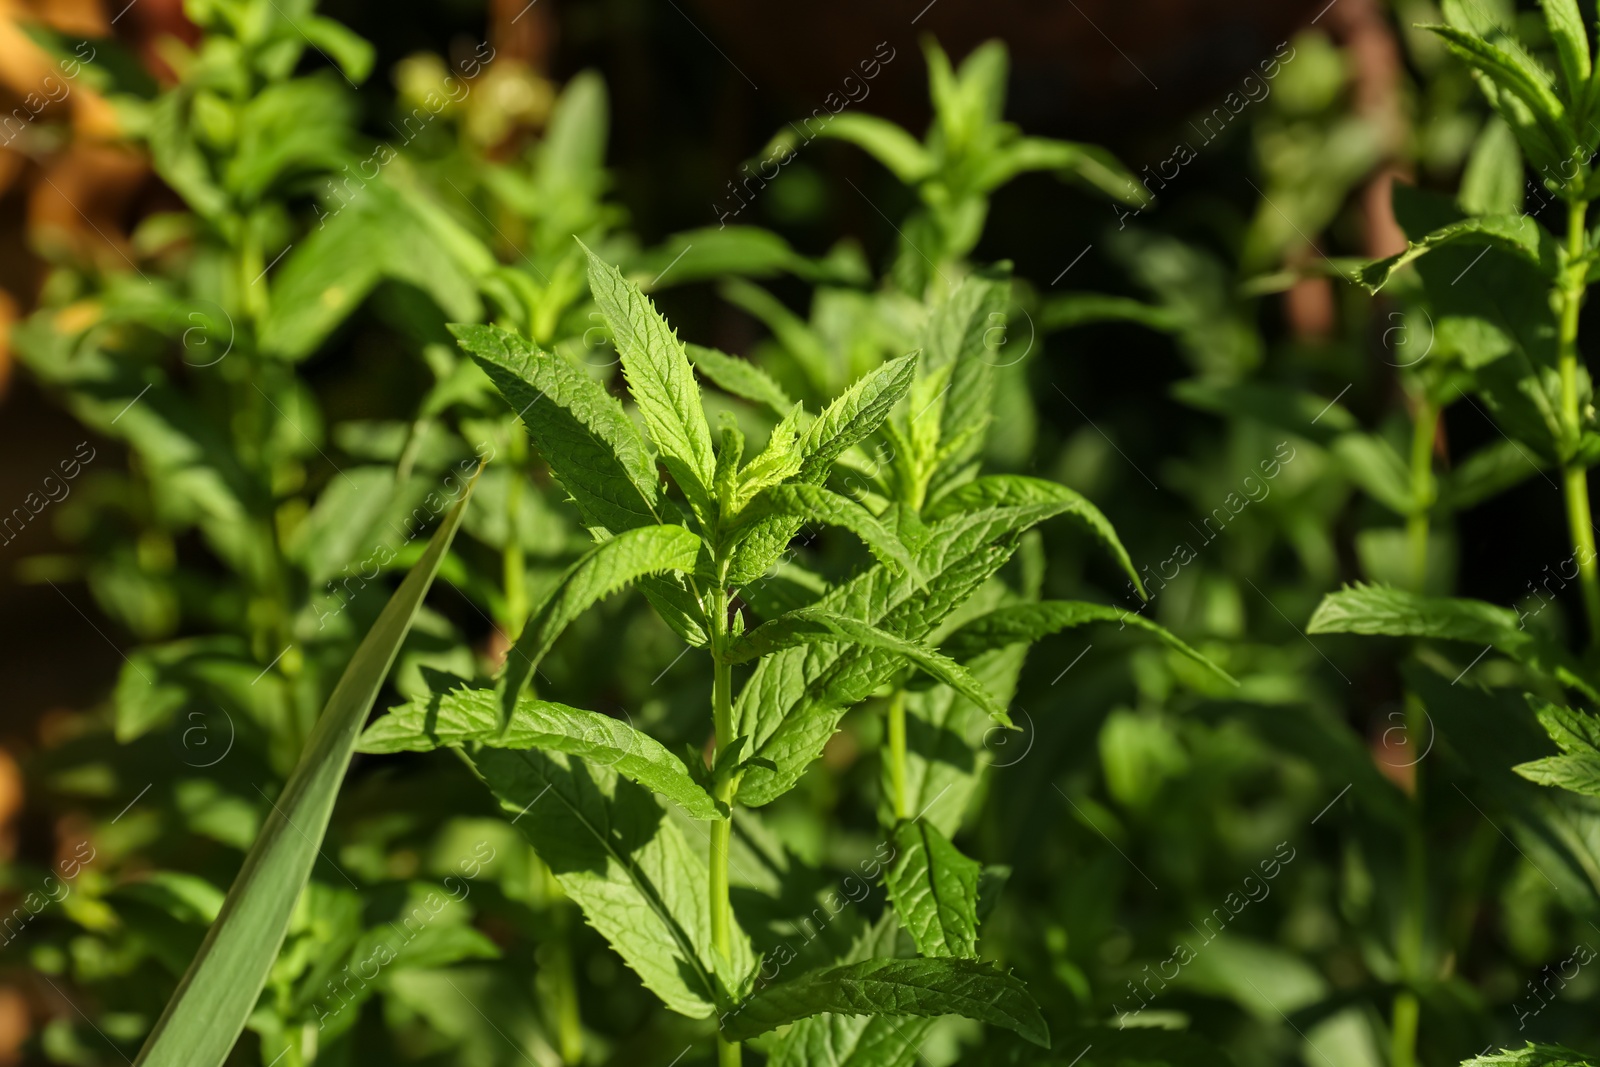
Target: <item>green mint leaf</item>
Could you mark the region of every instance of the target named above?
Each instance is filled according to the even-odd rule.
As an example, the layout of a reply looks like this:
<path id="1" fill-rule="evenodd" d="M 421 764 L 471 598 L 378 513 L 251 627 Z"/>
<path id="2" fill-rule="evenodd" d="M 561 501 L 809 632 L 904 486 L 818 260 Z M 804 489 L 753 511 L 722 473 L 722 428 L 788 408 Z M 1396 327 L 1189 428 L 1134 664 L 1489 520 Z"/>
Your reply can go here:
<path id="1" fill-rule="evenodd" d="M 1307 625 L 1307 634 L 1344 633 L 1414 637 L 1456 641 L 1493 648 L 1543 675 L 1579 691 L 1592 700 L 1600 700 L 1584 669 L 1566 650 L 1524 628 L 1516 611 L 1478 600 L 1423 596 L 1388 586 L 1356 584 L 1325 596 Z"/>
<path id="2" fill-rule="evenodd" d="M 494 691 L 463 688 L 414 699 L 374 722 L 362 735 L 358 750 L 367 753 L 423 752 L 445 747 L 481 746 L 507 750 L 540 749 L 580 757 L 590 765 L 606 767 L 679 805 L 691 817 L 704 820 L 723 818 L 726 814 L 694 780 L 685 764 L 651 736 L 614 717 L 551 702 L 527 698 L 518 701 L 508 723 L 502 726 L 499 698 Z"/>
<path id="3" fill-rule="evenodd" d="M 1600 752 L 1586 751 L 1544 758 L 1515 765 L 1511 769 L 1524 778 L 1541 785 L 1555 787 L 1586 796 L 1600 796 Z"/>
<path id="4" fill-rule="evenodd" d="M 736 732 L 753 738 L 753 755 L 770 760 L 776 769 L 752 768 L 742 778 L 738 798 L 749 806 L 762 806 L 788 790 L 822 750 L 846 709 L 867 697 L 902 668 L 900 659 L 879 649 L 818 645 L 781 651 L 759 662 L 735 704 Z M 878 565 L 830 591 L 815 603 L 817 608 L 856 619 L 908 640 L 919 641 L 986 582 L 1014 554 L 1017 536 L 1033 523 L 1049 516 L 1049 508 L 1034 505 L 958 513 L 917 532 L 912 550 L 924 585 L 905 574 Z"/>
<path id="5" fill-rule="evenodd" d="M 1376 293 L 1387 283 L 1395 271 L 1439 247 L 1455 243 L 1466 245 L 1486 245 L 1510 254 L 1538 268 L 1545 277 L 1555 279 L 1560 267 L 1560 255 L 1557 243 L 1547 230 L 1524 213 L 1469 217 L 1447 225 L 1411 242 L 1404 252 L 1371 263 L 1362 268 L 1357 279 L 1369 292 Z"/>
<path id="6" fill-rule="evenodd" d="M 796 1021 L 776 1040 L 770 1054 L 769 1067 L 812 1067 L 816 1064 L 828 1064 L 837 1067 L 911 1067 L 918 1062 L 921 1047 L 933 1023 L 932 1019 L 900 1016 L 865 1016 L 824 1013 Z M 900 933 L 896 916 L 887 911 L 877 923 L 861 932 L 836 964 L 856 963 L 883 956 L 895 956 Z"/>
<path id="7" fill-rule="evenodd" d="M 625 531 L 592 547 L 563 573 L 541 603 L 531 613 L 512 649 L 508 652 L 500 688 L 502 722 L 509 722 L 513 706 L 540 662 L 566 627 L 589 607 L 643 576 L 692 572 L 702 549 L 701 539 L 683 526 L 664 525 L 641 527 Z"/>
<path id="8" fill-rule="evenodd" d="M 1424 25 L 1444 40 L 1452 53 L 1484 77 L 1480 85 L 1493 106 L 1517 129 L 1525 148 L 1541 168 L 1569 157 L 1577 145 L 1564 107 L 1555 92 L 1555 78 L 1508 32 L 1494 24 L 1491 17 L 1470 0 L 1446 0 L 1441 6 L 1450 25 Z M 1506 93 L 1523 106 L 1517 109 L 1499 98 Z"/>
<path id="9" fill-rule="evenodd" d="M 1528 1042 L 1524 1048 L 1517 1050 L 1506 1050 L 1474 1057 L 1463 1062 L 1462 1067 L 1593 1067 L 1600 1062 L 1600 1058 L 1562 1046 Z"/>
<path id="10" fill-rule="evenodd" d="M 835 115 L 817 130 L 817 135 L 852 143 L 865 150 L 892 172 L 900 181 L 908 185 L 915 185 L 932 175 L 935 167 L 933 157 L 926 148 L 904 129 L 887 120 L 857 111 L 846 111 Z"/>
<path id="11" fill-rule="evenodd" d="M 715 495 L 719 504 L 719 513 L 724 517 L 735 512 L 734 502 L 738 499 L 739 480 L 738 476 L 744 453 L 745 439 L 732 413 L 724 411 L 721 416 L 714 482 Z"/>
<path id="12" fill-rule="evenodd" d="M 1075 183 L 1130 206 L 1142 208 L 1151 206 L 1156 200 L 1133 173 L 1110 151 L 1097 145 L 1035 137 L 1021 137 L 981 162 L 975 183 L 987 189 L 997 188 L 1023 173 L 1050 170 L 1063 180 Z"/>
<path id="13" fill-rule="evenodd" d="M 885 420 L 894 407 L 910 388 L 916 372 L 918 357 L 915 352 L 890 361 L 859 379 L 827 406 L 806 432 L 800 443 L 800 449 L 804 457 L 800 473 L 801 480 L 811 484 L 822 484 L 837 457 L 869 437 Z"/>
<path id="14" fill-rule="evenodd" d="M 730 532 L 736 545 L 730 581 L 739 584 L 759 578 L 776 561 L 765 520 L 778 519 L 797 525 L 809 522 L 842 527 L 855 534 L 880 561 L 916 575 L 916 566 L 906 548 L 895 534 L 860 503 L 819 486 L 803 483 L 792 483 L 769 487 L 762 491 L 741 511 Z M 776 546 L 780 553 L 792 533 Z"/>
<path id="15" fill-rule="evenodd" d="M 1002 725 L 1011 725 L 1005 708 L 960 664 L 924 645 L 890 633 L 864 622 L 818 608 L 803 608 L 769 621 L 749 632 L 729 649 L 728 656 L 733 663 L 741 663 L 792 648 L 821 643 L 876 649 L 904 659 L 978 704 Z"/>
<path id="16" fill-rule="evenodd" d="M 595 303 L 610 326 L 630 392 L 666 466 L 692 501 L 707 502 L 714 479 L 715 459 L 709 428 L 683 344 L 646 296 L 615 268 L 584 246 L 589 261 L 588 276 Z"/>
<path id="17" fill-rule="evenodd" d="M 1018 530 L 1050 517 L 1066 514 L 1082 523 L 1107 551 L 1143 594 L 1144 585 L 1110 522 L 1098 508 L 1081 495 L 1058 483 L 1019 475 L 993 475 L 979 478 L 961 485 L 940 497 L 924 511 L 924 518 L 931 522 L 959 512 L 989 509 L 1006 509 L 1015 513 Z"/>
<path id="18" fill-rule="evenodd" d="M 1532 694 L 1527 694 L 1525 698 L 1550 737 L 1562 751 L 1567 753 L 1600 750 L 1600 716 L 1551 703 Z"/>
<path id="19" fill-rule="evenodd" d="M 1515 765 L 1512 769 L 1523 777 L 1540 784 L 1557 787 L 1588 796 L 1600 796 L 1600 716 L 1556 705 L 1528 693 L 1526 699 L 1551 739 L 1555 742 L 1563 754 Z"/>
<path id="20" fill-rule="evenodd" d="M 1005 339 L 1006 310 L 1010 299 L 1010 279 L 1003 274 L 992 277 L 973 274 L 932 311 L 923 333 L 922 380 L 911 400 L 912 438 L 918 439 L 917 431 L 926 419 L 936 429 L 937 450 L 923 461 L 928 464 L 930 495 L 938 496 L 939 490 L 961 476 L 979 456 L 993 415 L 996 354 L 990 351 Z"/>
<path id="21" fill-rule="evenodd" d="M 896 851 L 894 862 L 886 871 L 883 881 L 897 913 L 923 956 L 976 958 L 978 887 L 983 866 L 963 855 L 939 830 L 920 819 L 899 824 L 892 833 Z"/>
<path id="22" fill-rule="evenodd" d="M 1009 1029 L 1041 1047 L 1050 1047 L 1048 1027 L 1023 982 L 989 964 L 967 959 L 874 959 L 813 972 L 756 993 L 720 1021 L 723 1034 L 730 1039 L 743 1040 L 823 1012 L 852 1015 L 909 1015 L 926 1017 L 955 1014 Z"/>
<path id="23" fill-rule="evenodd" d="M 681 578 L 671 575 L 653 575 L 639 578 L 635 584 L 663 621 L 691 647 L 705 647 L 710 641 L 705 622 L 705 611 L 692 590 L 686 587 Z"/>
<path id="24" fill-rule="evenodd" d="M 1551 41 L 1554 45 L 1566 89 L 1567 100 L 1579 105 L 1583 103 L 1592 71 L 1588 33 L 1577 0 L 1540 0 Z M 1583 116 L 1580 109 L 1575 107 L 1573 111 L 1575 121 L 1581 122 Z"/>
<path id="25" fill-rule="evenodd" d="M 766 408 L 781 419 L 793 408 L 795 403 L 777 382 L 753 362 L 726 354 L 718 350 L 689 343 L 685 348 L 694 368 L 725 392 Z"/>
<path id="26" fill-rule="evenodd" d="M 1030 644 L 1045 636 L 1078 626 L 1113 622 L 1151 634 L 1169 647 L 1204 667 L 1229 684 L 1239 684 L 1226 671 L 1158 624 L 1119 607 L 1074 601 L 1045 601 L 1002 606 L 967 623 L 948 637 L 941 645 L 941 651 L 955 659 L 963 661 L 984 652 L 1014 644 Z"/>
<path id="27" fill-rule="evenodd" d="M 800 446 L 800 428 L 805 418 L 802 404 L 796 403 L 773 430 L 763 451 L 748 463 L 739 475 L 737 491 L 733 496 L 731 514 L 736 514 L 755 495 L 764 489 L 785 482 L 800 472 L 804 458 Z"/>
<path id="28" fill-rule="evenodd" d="M 616 399 L 580 368 L 509 331 L 493 326 L 451 325 L 451 331 L 492 380 L 512 410 L 520 416 L 532 441 L 572 498 L 585 525 L 618 533 L 635 527 L 659 523 L 656 508 L 659 481 L 642 436 Z"/>
<path id="29" fill-rule="evenodd" d="M 643 982 L 669 1009 L 697 1019 L 713 1015 L 720 996 L 711 943 L 707 864 L 704 847 L 692 844 L 649 792 L 609 768 L 563 754 L 481 748 L 469 757 L 470 763 L 588 921 L 605 938 Z M 747 938 L 734 924 L 735 970 L 747 974 L 755 963 Z"/>

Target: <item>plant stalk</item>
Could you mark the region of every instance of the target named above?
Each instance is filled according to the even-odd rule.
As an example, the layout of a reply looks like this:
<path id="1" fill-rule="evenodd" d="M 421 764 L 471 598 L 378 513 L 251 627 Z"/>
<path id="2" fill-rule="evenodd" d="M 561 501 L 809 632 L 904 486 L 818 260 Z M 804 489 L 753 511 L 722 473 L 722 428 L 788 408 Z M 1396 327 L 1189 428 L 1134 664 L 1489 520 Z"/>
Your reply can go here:
<path id="1" fill-rule="evenodd" d="M 887 714 L 887 743 L 893 808 L 896 820 L 904 820 L 910 817 L 906 769 L 906 719 L 904 691 L 897 689 L 890 699 Z"/>
<path id="2" fill-rule="evenodd" d="M 549 945 L 546 965 L 552 973 L 552 998 L 556 1025 L 557 1049 L 564 1065 L 582 1064 L 584 1047 L 574 962 L 565 912 L 569 906 L 564 902 L 559 906 L 563 911 L 561 929 Z"/>
<path id="3" fill-rule="evenodd" d="M 1411 458 L 1411 485 L 1414 509 L 1407 520 L 1408 554 L 1412 584 L 1416 592 L 1423 592 L 1426 580 L 1430 525 L 1429 510 L 1437 497 L 1432 465 L 1432 458 L 1441 408 L 1428 395 L 1424 387 L 1414 419 Z"/>
<path id="4" fill-rule="evenodd" d="M 728 637 L 729 598 L 724 580 L 719 580 L 714 596 L 712 647 L 714 672 L 712 697 L 715 738 L 713 769 L 719 771 L 723 755 L 734 740 L 731 688 L 732 665 L 725 660 Z M 729 887 L 729 853 L 732 826 L 730 818 L 713 820 L 710 831 L 709 906 L 712 947 L 725 963 L 732 963 L 732 926 Z M 719 1067 L 739 1067 L 742 1061 L 739 1042 L 730 1042 L 719 1033 L 717 1037 L 717 1060 Z M 730 807 L 730 816 L 737 784 L 733 774 L 724 773 L 715 778 L 714 797 Z"/>
<path id="5" fill-rule="evenodd" d="M 1401 987 L 1393 1000 L 1391 1028 L 1391 1067 L 1417 1067 L 1416 1049 L 1420 1020 L 1420 1002 L 1414 990 L 1422 975 L 1425 918 L 1427 913 L 1426 842 L 1422 793 L 1424 781 L 1421 755 L 1415 755 L 1417 748 L 1431 732 L 1425 709 L 1414 696 L 1407 700 L 1406 719 L 1407 752 L 1413 754 L 1411 791 L 1406 834 L 1406 890 L 1396 953 Z"/>
<path id="6" fill-rule="evenodd" d="M 572 920 L 575 909 L 548 865 L 535 853 L 531 853 L 531 884 L 535 898 L 541 901 L 549 923 L 549 936 L 541 941 L 536 957 L 539 967 L 535 980 L 535 990 L 541 1002 L 542 1014 L 548 1028 L 554 1032 L 557 1054 L 564 1065 L 576 1065 L 583 1061 L 584 1044 L 575 966 L 572 949 Z"/>
<path id="7" fill-rule="evenodd" d="M 1585 465 L 1575 457 L 1581 433 L 1577 375 L 1579 314 L 1586 287 L 1587 264 L 1584 258 L 1586 203 L 1578 200 L 1569 203 L 1566 264 L 1558 293 L 1560 310 L 1558 348 L 1564 445 L 1563 483 L 1571 537 L 1588 627 L 1590 648 L 1600 650 L 1600 568 L 1597 564 L 1594 533 Z"/>
<path id="8" fill-rule="evenodd" d="M 302 706 L 294 684 L 301 655 L 293 647 L 293 626 L 285 560 L 274 499 L 277 473 L 265 449 L 271 399 L 262 385 L 267 368 L 254 349 L 268 309 L 260 234 L 252 220 L 243 216 L 239 219 L 233 251 L 239 307 L 248 325 L 243 369 L 227 376 L 238 389 L 235 411 L 249 414 L 231 419 L 235 452 L 258 477 L 266 501 L 266 511 L 255 523 L 260 553 L 249 575 L 257 608 L 251 611 L 251 647 L 258 661 L 267 662 L 283 683 L 282 724 L 275 739 L 281 746 L 280 756 L 292 767 L 314 725 L 316 710 Z"/>
<path id="9" fill-rule="evenodd" d="M 529 600 L 526 589 L 526 563 L 523 547 L 518 536 L 518 520 L 524 489 L 523 471 L 527 460 L 528 451 L 526 438 L 519 420 L 513 420 L 509 426 L 508 452 L 513 475 L 507 493 L 507 539 L 502 552 L 503 581 L 505 592 L 505 632 L 512 641 L 526 621 L 529 611 Z"/>
<path id="10" fill-rule="evenodd" d="M 548 991 L 549 1007 L 553 1017 L 557 1049 L 563 1064 L 574 1065 L 582 1063 L 584 1047 L 576 974 L 571 941 L 572 908 L 549 869 L 545 866 L 544 875 L 549 884 L 549 912 L 554 920 L 553 936 L 544 947 L 543 962 L 549 981 Z"/>
<path id="11" fill-rule="evenodd" d="M 1392 1010 L 1391 1047 L 1391 1067 L 1416 1067 L 1415 1049 L 1420 1015 L 1420 1004 L 1415 994 L 1407 989 L 1396 994 Z"/>
<path id="12" fill-rule="evenodd" d="M 731 821 L 719 818 L 711 825 L 710 918 L 713 948 L 731 963 L 731 931 L 728 898 L 728 850 L 731 837 Z M 718 661 L 714 666 L 713 699 L 716 734 L 714 765 L 731 742 L 731 665 Z M 726 777 L 716 782 L 714 792 L 716 799 L 729 804 L 732 800 L 732 780 Z"/>

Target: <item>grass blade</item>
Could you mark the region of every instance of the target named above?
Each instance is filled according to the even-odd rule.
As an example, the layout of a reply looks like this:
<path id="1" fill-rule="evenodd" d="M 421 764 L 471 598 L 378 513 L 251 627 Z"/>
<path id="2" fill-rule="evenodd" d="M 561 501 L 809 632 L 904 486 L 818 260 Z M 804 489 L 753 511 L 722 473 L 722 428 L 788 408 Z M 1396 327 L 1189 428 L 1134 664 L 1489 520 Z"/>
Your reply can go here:
<path id="1" fill-rule="evenodd" d="M 208 1067 L 224 1063 L 250 1015 L 280 948 L 295 904 L 310 874 L 359 733 L 447 551 L 471 495 L 470 485 L 361 643 L 326 704 L 300 760 L 251 849 L 199 951 L 141 1051 L 134 1067 Z"/>

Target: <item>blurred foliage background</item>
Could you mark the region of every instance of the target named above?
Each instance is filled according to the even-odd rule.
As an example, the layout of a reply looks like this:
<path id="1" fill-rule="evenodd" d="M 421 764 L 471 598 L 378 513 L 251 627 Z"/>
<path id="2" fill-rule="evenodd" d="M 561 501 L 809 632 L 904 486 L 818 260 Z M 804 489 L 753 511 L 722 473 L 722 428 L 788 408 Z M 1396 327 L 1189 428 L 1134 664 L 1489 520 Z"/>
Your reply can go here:
<path id="1" fill-rule="evenodd" d="M 1561 638 L 1580 618 L 1572 593 L 1531 600 L 1546 562 L 1564 559 L 1560 495 L 1474 401 L 1449 404 L 1420 445 L 1440 482 L 1420 505 L 1406 468 L 1433 382 L 1431 317 L 1408 295 L 1368 297 L 1326 268 L 1405 247 L 1389 203 L 1394 179 L 1453 196 L 1467 169 L 1490 181 L 1496 134 L 1465 70 L 1411 25 L 1439 18 L 1429 1 L 815 4 L 789 10 L 705 0 L 474 0 L 180 5 L 176 0 L 7 0 L 0 16 L 0 365 L 0 507 L 28 511 L 0 546 L 0 632 L 8 713 L 0 727 L 0 892 L 0 1063 L 103 1064 L 131 1058 L 202 935 L 313 715 L 384 592 L 372 578 L 415 559 L 410 539 L 350 585 L 370 531 L 406 522 L 434 479 L 471 456 L 493 454 L 459 548 L 396 676 L 397 690 L 504 655 L 506 626 L 584 543 L 555 493 L 523 490 L 520 434 L 461 367 L 438 323 L 500 314 L 542 341 L 586 352 L 587 304 L 570 237 L 575 232 L 642 280 L 685 339 L 756 359 L 807 400 L 882 357 L 849 293 L 916 284 L 917 264 L 1013 262 L 1017 285 L 987 462 L 1071 484 L 1110 516 L 1155 595 L 1144 610 L 1242 679 L 1234 692 L 1111 626 L 1048 638 L 1021 667 L 1014 706 L 1025 732 L 971 738 L 991 768 L 957 820 L 966 851 L 1006 873 L 982 947 L 1028 980 L 1071 1059 L 1073 1026 L 1183 1029 L 1246 1065 L 1450 1063 L 1527 1037 L 1597 1047 L 1594 956 L 1600 833 L 1583 804 L 1545 812 L 1503 779 L 1530 744 L 1516 709 L 1472 686 L 1446 719 L 1403 670 L 1510 684 L 1515 667 L 1425 651 L 1403 668 L 1399 643 L 1305 634 L 1319 598 L 1345 581 L 1383 580 L 1539 609 L 1539 631 Z M 336 816 L 327 855 L 237 1062 L 268 1062 L 276 1041 L 302 1062 L 668 1063 L 701 1032 L 658 1011 L 452 760 L 358 759 Z M 1155 195 L 1141 208 L 1038 172 L 987 189 L 969 242 L 931 222 L 958 194 L 904 177 L 842 138 L 805 139 L 805 117 L 846 107 L 923 131 L 931 117 L 924 33 L 958 60 L 989 39 L 1010 51 L 1005 118 L 1029 134 L 1104 145 Z M 577 624 L 544 666 L 551 689 L 693 747 L 709 684 L 636 600 L 617 599 Z M 877 718 L 857 716 L 748 846 L 795 900 L 825 891 L 874 852 Z M 326 982 L 419 893 L 469 876 L 471 898 L 306 1051 Z M 1046 529 L 1023 553 L 1027 579 L 1046 594 L 1138 606 L 1132 590 L 1075 535 Z M 920 1051 L 930 1064 L 957 1063 L 973 1029 L 944 1020 Z M 806 141 L 774 177 L 760 163 L 782 131 Z M 725 244 L 720 222 L 771 229 L 782 242 Z M 1145 1049 L 1143 1061 L 1204 1062 L 1210 1051 Z M 97 58 L 73 78 L 63 64 L 87 41 Z M 261 26 L 225 28 L 232 7 L 261 12 Z M 397 467 L 420 478 L 393 493 L 378 476 Z M 162 103 L 185 93 L 181 137 Z M 1124 1062 L 1104 1044 L 1082 1062 Z"/>

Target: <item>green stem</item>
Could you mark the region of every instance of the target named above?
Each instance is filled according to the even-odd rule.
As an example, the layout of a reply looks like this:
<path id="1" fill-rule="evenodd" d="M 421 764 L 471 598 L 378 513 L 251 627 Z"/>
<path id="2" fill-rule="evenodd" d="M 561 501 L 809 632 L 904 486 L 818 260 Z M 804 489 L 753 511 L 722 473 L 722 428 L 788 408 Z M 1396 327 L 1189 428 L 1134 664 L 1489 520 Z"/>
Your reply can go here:
<path id="1" fill-rule="evenodd" d="M 526 590 L 526 565 L 523 547 L 518 536 L 518 516 L 521 506 L 524 480 L 522 475 L 527 459 L 527 447 L 526 438 L 518 421 L 513 420 L 509 428 L 509 458 L 512 470 L 512 476 L 507 495 L 507 539 L 503 549 L 503 578 L 506 606 L 505 632 L 514 639 L 517 630 L 525 623 L 529 610 L 529 600 Z"/>
<path id="2" fill-rule="evenodd" d="M 711 825 L 710 916 L 712 944 L 715 950 L 731 963 L 731 932 L 728 896 L 728 850 L 731 837 L 731 822 L 727 819 L 717 819 Z M 731 680 L 731 665 L 718 661 L 714 666 L 713 701 L 716 726 L 715 762 L 720 759 L 731 739 L 731 703 L 729 699 Z M 732 779 L 725 775 L 716 782 L 714 792 L 716 799 L 725 803 L 732 802 Z"/>
<path id="3" fill-rule="evenodd" d="M 1413 586 L 1417 592 L 1423 591 L 1426 578 L 1429 535 L 1429 510 L 1435 501 L 1436 493 L 1432 464 L 1432 455 L 1441 408 L 1428 396 L 1424 387 L 1414 420 L 1411 456 L 1411 485 L 1414 510 L 1407 520 L 1408 552 Z"/>
<path id="4" fill-rule="evenodd" d="M 565 1065 L 582 1063 L 584 1048 L 575 968 L 571 943 L 574 907 L 547 865 L 533 853 L 530 868 L 530 883 L 536 899 L 541 901 L 549 923 L 549 934 L 540 943 L 537 956 L 539 968 L 535 981 L 536 994 L 540 999 L 546 1024 L 555 1033 L 558 1056 Z"/>
<path id="5" fill-rule="evenodd" d="M 261 245 L 259 228 L 248 215 L 239 217 L 238 275 L 237 282 L 240 288 L 240 302 L 256 331 L 267 313 L 267 295 L 266 280 L 261 276 L 264 272 L 264 257 Z"/>
<path id="6" fill-rule="evenodd" d="M 564 1064 L 573 1065 L 582 1063 L 584 1049 L 574 964 L 569 935 L 563 922 L 563 928 L 547 947 L 547 965 L 552 972 L 554 1009 L 558 1052 Z M 566 911 L 568 906 L 563 904 L 561 910 Z"/>
<path id="7" fill-rule="evenodd" d="M 897 820 L 904 820 L 910 817 L 906 770 L 906 719 L 904 691 L 897 689 L 890 699 L 887 716 L 887 741 L 893 808 Z"/>
<path id="8" fill-rule="evenodd" d="M 1420 1004 L 1415 994 L 1406 990 L 1396 994 L 1393 1006 L 1391 1057 L 1391 1067 L 1416 1067 L 1415 1049 L 1420 1013 Z"/>
<path id="9" fill-rule="evenodd" d="M 729 599 L 725 581 L 720 577 L 713 597 L 712 646 L 714 670 L 712 701 L 715 736 L 713 768 L 721 772 L 715 780 L 714 797 L 732 808 L 737 785 L 736 777 L 720 767 L 723 755 L 734 740 L 731 688 L 732 666 L 725 659 L 728 636 Z M 712 947 L 726 963 L 732 963 L 732 925 L 729 886 L 729 853 L 732 826 L 731 817 L 712 821 L 710 835 L 709 905 Z M 717 1038 L 718 1067 L 739 1067 L 741 1059 L 740 1043 L 728 1041 L 719 1034 Z"/>
<path id="10" fill-rule="evenodd" d="M 554 925 L 553 936 L 545 947 L 545 963 L 550 979 L 549 992 L 559 1054 L 564 1064 L 574 1065 L 582 1062 L 584 1049 L 577 985 L 571 942 L 571 928 L 572 906 L 546 866 L 543 871 L 550 884 L 549 899 Z"/>
<path id="11" fill-rule="evenodd" d="M 1584 257 L 1586 202 L 1576 201 L 1569 204 L 1567 259 L 1558 293 L 1560 310 L 1558 348 L 1565 454 L 1570 457 L 1576 453 L 1581 433 L 1577 375 L 1579 314 L 1586 286 L 1587 263 Z M 1585 465 L 1581 461 L 1571 457 L 1564 464 L 1563 479 L 1570 531 L 1592 648 L 1600 648 L 1600 569 L 1597 565 L 1595 543 Z"/>
<path id="12" fill-rule="evenodd" d="M 1420 1018 L 1420 1002 L 1414 990 L 1421 979 L 1427 897 L 1426 870 L 1426 843 L 1422 797 L 1423 767 L 1417 748 L 1431 732 L 1426 713 L 1420 701 L 1411 696 L 1407 701 L 1406 721 L 1407 751 L 1416 761 L 1411 766 L 1413 776 L 1406 837 L 1406 893 L 1397 946 L 1397 959 L 1401 989 L 1395 996 L 1392 1009 L 1391 1044 L 1391 1067 L 1416 1067 L 1416 1049 Z"/>
<path id="13" fill-rule="evenodd" d="M 264 444 L 268 437 L 271 381 L 265 377 L 273 372 L 253 349 L 268 310 L 259 227 L 247 216 L 240 216 L 233 253 L 239 307 L 247 324 L 242 354 L 243 364 L 225 371 L 237 389 L 236 410 L 242 416 L 232 419 L 235 455 L 256 475 L 266 502 L 266 511 L 254 524 L 259 546 L 251 577 L 254 581 L 253 598 L 258 607 L 251 613 L 251 649 L 260 662 L 273 664 L 277 675 L 283 680 L 282 726 L 277 737 L 281 744 L 280 757 L 294 764 L 314 724 L 315 711 L 302 705 L 295 690 L 301 655 L 293 646 L 293 622 L 288 581 L 289 568 L 284 555 L 274 497 L 279 474 Z"/>
<path id="14" fill-rule="evenodd" d="M 1568 465 L 1564 471 L 1564 485 L 1570 528 L 1587 620 L 1591 647 L 1600 648 L 1600 573 L 1596 564 L 1596 547 L 1591 515 L 1586 472 L 1580 461 Z"/>

